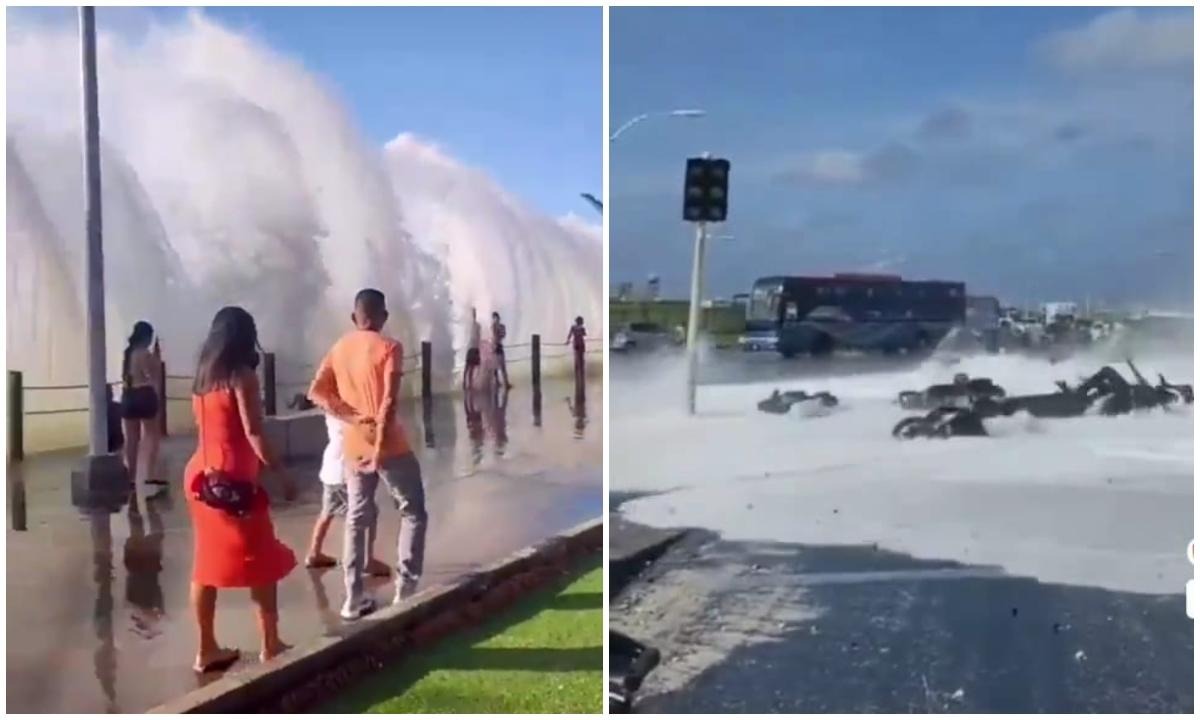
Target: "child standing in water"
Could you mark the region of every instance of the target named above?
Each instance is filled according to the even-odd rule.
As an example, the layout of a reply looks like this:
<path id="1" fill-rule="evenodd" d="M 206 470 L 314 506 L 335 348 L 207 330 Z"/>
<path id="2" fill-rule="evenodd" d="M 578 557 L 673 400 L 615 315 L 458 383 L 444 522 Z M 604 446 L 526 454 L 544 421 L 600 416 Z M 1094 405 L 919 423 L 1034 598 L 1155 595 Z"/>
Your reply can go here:
<path id="1" fill-rule="evenodd" d="M 323 553 L 323 543 L 335 516 L 346 517 L 348 499 L 345 481 L 345 461 L 343 447 L 344 423 L 327 413 L 326 418 L 328 442 L 323 455 L 319 476 L 322 486 L 322 507 L 314 528 L 309 551 L 305 563 L 308 568 L 329 568 L 337 565 L 336 559 Z M 376 521 L 369 524 L 367 544 L 368 550 L 367 574 L 378 577 L 386 577 L 390 575 L 388 566 L 374 557 L 374 543 L 376 532 Z"/>
<path id="2" fill-rule="evenodd" d="M 566 344 L 571 345 L 573 350 L 574 358 L 574 371 L 575 381 L 577 385 L 581 385 L 584 380 L 584 357 L 586 348 L 585 344 L 586 332 L 582 317 L 576 317 L 574 325 L 570 328 Z"/>

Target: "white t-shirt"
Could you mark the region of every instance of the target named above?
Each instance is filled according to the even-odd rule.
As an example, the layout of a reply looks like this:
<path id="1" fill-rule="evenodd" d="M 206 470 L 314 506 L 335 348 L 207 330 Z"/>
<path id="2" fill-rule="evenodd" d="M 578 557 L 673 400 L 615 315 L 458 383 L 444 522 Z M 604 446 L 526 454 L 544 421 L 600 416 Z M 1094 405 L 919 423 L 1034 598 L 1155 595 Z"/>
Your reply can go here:
<path id="1" fill-rule="evenodd" d="M 344 423 L 330 415 L 325 415 L 328 437 L 328 442 L 323 454 L 319 477 L 323 484 L 335 486 L 344 484 L 344 467 L 345 463 L 343 445 Z"/>

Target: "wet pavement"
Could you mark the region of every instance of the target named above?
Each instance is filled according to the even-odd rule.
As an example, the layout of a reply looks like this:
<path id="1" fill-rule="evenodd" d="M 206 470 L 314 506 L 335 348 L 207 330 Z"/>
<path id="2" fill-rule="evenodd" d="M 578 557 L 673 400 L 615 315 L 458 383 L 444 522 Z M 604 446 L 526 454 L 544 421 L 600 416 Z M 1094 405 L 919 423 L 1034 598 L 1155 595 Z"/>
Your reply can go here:
<path id="1" fill-rule="evenodd" d="M 137 502 L 113 512 L 87 513 L 72 505 L 69 474 L 79 457 L 77 452 L 35 456 L 9 471 L 7 549 L 7 709 L 12 712 L 139 712 L 193 689 L 201 682 L 189 671 L 196 643 L 187 600 L 192 541 L 186 505 L 179 488 L 183 464 L 194 448 L 194 440 L 180 436 L 164 443 L 163 463 L 172 484 L 165 497 L 153 499 L 141 488 Z M 445 582 L 602 513 L 602 394 L 599 382 L 589 384 L 581 396 L 569 384 L 545 383 L 540 412 L 535 414 L 532 393 L 518 386 L 503 402 L 438 397 L 424 413 L 419 402 L 404 407 L 410 441 L 418 448 L 426 484 L 430 517 L 424 589 Z M 287 642 L 299 645 L 338 631 L 343 622 L 335 615 L 343 597 L 341 569 L 311 571 L 299 567 L 280 584 L 281 634 Z M 298 501 L 273 506 L 277 533 L 302 559 L 321 500 L 315 464 L 293 470 L 302 491 Z M 247 590 L 229 590 L 218 596 L 218 640 L 242 648 L 245 658 L 257 655 L 257 633 Z M 390 505 L 381 501 L 380 557 L 393 562 L 398 520 Z M 326 553 L 341 555 L 341 526 L 338 520 L 326 542 Z M 390 598 L 391 584 L 382 579 L 371 585 L 378 598 Z"/>
<path id="2" fill-rule="evenodd" d="M 920 559 L 867 546 L 828 546 L 722 541 L 709 532 L 691 531 L 611 603 L 611 627 L 660 650 L 663 658 L 635 701 L 636 713 L 898 713 L 923 712 L 990 713 L 1193 713 L 1193 622 L 1185 615 L 1183 595 L 1152 595 L 1049 583 L 1007 574 L 999 568 Z"/>

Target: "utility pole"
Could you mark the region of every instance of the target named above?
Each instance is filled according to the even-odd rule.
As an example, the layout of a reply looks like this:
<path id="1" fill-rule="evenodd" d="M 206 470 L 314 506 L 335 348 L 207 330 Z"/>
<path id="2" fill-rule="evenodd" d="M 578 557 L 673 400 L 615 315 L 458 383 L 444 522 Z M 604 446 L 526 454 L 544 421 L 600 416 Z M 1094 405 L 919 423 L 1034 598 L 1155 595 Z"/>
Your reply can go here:
<path id="1" fill-rule="evenodd" d="M 73 473 L 73 493 L 81 489 L 87 494 L 82 498 L 89 506 L 96 497 L 115 498 L 128 485 L 129 478 L 119 456 L 108 452 L 108 408 L 106 356 L 104 266 L 102 235 L 102 209 L 95 14 L 95 7 L 79 7 L 79 20 L 81 56 L 85 226 L 86 230 L 86 328 L 88 355 L 89 434 L 89 453 L 81 472 Z M 83 488 L 77 484 L 76 478 L 83 480 Z"/>

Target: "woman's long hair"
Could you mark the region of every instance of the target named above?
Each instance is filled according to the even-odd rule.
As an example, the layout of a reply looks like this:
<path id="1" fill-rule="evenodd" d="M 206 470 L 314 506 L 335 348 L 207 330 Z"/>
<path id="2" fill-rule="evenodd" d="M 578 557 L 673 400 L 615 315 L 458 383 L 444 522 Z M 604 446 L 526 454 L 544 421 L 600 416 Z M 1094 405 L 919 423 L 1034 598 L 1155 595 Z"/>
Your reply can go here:
<path id="1" fill-rule="evenodd" d="M 230 386 L 234 377 L 244 369 L 256 370 L 259 360 L 257 330 L 253 317 L 241 307 L 232 306 L 223 308 L 215 315 L 209 332 L 200 351 L 193 387 L 193 394 L 203 394 L 218 388 Z"/>
<path id="2" fill-rule="evenodd" d="M 149 347 L 154 336 L 153 327 L 147 321 L 138 321 L 134 325 L 123 354 L 122 369 L 121 375 L 123 384 L 126 389 L 132 388 L 132 378 L 130 372 L 131 357 L 134 350 Z"/>

